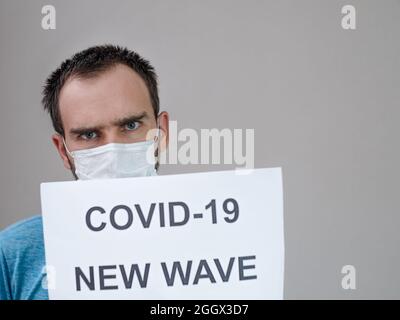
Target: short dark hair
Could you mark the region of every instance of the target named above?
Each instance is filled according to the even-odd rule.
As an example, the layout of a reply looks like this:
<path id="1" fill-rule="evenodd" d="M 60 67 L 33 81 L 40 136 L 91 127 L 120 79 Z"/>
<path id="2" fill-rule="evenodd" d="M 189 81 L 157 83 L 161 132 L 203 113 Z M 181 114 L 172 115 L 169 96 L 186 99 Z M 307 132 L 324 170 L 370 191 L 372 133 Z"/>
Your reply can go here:
<path id="1" fill-rule="evenodd" d="M 64 61 L 47 79 L 42 92 L 43 95 L 42 102 L 44 108 L 50 115 L 55 131 L 64 136 L 64 131 L 59 109 L 59 96 L 62 88 L 68 79 L 74 76 L 86 78 L 94 77 L 103 72 L 118 64 L 126 65 L 136 72 L 144 81 L 148 89 L 155 117 L 157 117 L 159 110 L 159 102 L 157 76 L 154 67 L 137 53 L 129 50 L 123 47 L 111 45 L 103 45 L 99 46 L 94 46 L 77 53 L 70 58 Z"/>

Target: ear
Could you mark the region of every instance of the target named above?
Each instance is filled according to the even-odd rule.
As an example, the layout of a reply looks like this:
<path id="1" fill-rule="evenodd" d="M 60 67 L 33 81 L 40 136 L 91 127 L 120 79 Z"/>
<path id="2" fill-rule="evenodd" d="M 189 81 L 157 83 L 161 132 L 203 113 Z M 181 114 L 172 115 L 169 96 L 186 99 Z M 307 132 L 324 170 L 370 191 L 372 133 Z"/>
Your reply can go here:
<path id="1" fill-rule="evenodd" d="M 67 153 L 63 142 L 63 138 L 60 134 L 56 133 L 52 135 L 52 141 L 56 148 L 63 162 L 65 168 L 69 170 L 71 170 L 70 160 L 72 162 L 73 160 L 69 158 L 68 154 Z"/>
<path id="2" fill-rule="evenodd" d="M 168 146 L 169 140 L 169 114 L 164 111 L 159 114 L 158 120 L 159 122 L 159 127 L 161 131 L 160 134 L 160 152 L 162 152 L 166 150 Z"/>

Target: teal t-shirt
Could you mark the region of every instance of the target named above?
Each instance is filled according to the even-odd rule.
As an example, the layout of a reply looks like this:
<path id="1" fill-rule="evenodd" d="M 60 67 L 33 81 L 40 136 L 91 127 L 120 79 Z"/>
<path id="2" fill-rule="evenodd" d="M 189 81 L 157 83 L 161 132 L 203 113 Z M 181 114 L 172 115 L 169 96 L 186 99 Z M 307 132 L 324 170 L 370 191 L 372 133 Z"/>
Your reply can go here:
<path id="1" fill-rule="evenodd" d="M 9 300 L 48 299 L 48 291 L 42 285 L 46 276 L 44 272 L 45 260 L 42 219 L 40 215 L 17 223 L 0 232 L 0 300 Z"/>

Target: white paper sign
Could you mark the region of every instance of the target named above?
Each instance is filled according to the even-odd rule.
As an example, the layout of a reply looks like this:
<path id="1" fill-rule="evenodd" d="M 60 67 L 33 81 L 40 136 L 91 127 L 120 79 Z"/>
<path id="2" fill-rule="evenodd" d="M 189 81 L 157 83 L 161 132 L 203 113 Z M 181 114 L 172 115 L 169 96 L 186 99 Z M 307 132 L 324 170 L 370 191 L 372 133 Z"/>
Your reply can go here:
<path id="1" fill-rule="evenodd" d="M 42 183 L 41 193 L 46 259 L 47 265 L 52 274 L 48 274 L 50 299 L 283 299 L 284 263 L 283 200 L 281 168 L 255 169 L 249 174 L 239 174 L 235 171 L 228 171 L 120 179 Z"/>

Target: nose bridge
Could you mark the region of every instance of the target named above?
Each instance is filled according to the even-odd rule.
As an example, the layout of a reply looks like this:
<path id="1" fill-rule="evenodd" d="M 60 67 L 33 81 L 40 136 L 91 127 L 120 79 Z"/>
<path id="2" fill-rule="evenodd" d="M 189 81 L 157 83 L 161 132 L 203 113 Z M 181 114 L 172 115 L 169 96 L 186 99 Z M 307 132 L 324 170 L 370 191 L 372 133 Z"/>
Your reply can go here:
<path id="1" fill-rule="evenodd" d="M 115 143 L 123 143 L 122 139 L 117 128 L 113 126 L 109 126 L 104 129 L 104 133 L 103 142 L 104 144 Z"/>

